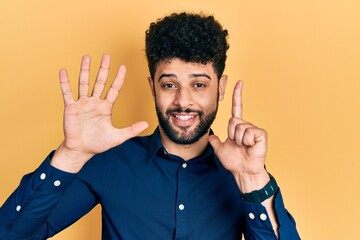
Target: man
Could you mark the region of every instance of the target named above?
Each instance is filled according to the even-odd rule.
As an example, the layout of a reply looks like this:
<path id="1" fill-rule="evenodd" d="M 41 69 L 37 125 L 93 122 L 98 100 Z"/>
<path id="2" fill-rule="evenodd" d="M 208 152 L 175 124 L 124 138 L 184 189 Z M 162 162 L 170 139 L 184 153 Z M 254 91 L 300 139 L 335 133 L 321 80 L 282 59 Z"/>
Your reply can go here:
<path id="1" fill-rule="evenodd" d="M 79 80 L 79 99 L 74 101 L 66 71 L 60 69 L 60 82 L 65 105 L 64 120 L 65 138 L 56 151 L 50 154 L 35 172 L 25 175 L 19 187 L 4 204 L 0 212 L 0 239 L 46 239 L 70 225 L 98 204 L 102 204 L 102 239 L 241 239 L 242 234 L 249 239 L 299 239 L 293 219 L 284 207 L 280 192 L 275 181 L 264 167 L 267 145 L 267 135 L 265 131 L 243 120 L 241 99 L 242 81 L 237 82 L 233 92 L 232 115 L 228 125 L 228 138 L 223 142 L 209 129 L 215 118 L 219 101 L 223 99 L 228 78 L 223 74 L 228 46 L 226 39 L 228 34 L 213 17 L 196 14 L 181 13 L 171 15 L 151 24 L 146 34 L 146 52 L 150 73 L 148 80 L 155 103 L 159 126 L 151 136 L 135 137 L 148 126 L 146 122 L 139 122 L 123 129 L 115 129 L 111 123 L 112 108 L 124 81 L 125 67 L 121 66 L 105 98 L 100 100 L 108 74 L 111 58 L 104 54 L 92 94 L 88 97 L 90 57 L 83 56 Z"/>

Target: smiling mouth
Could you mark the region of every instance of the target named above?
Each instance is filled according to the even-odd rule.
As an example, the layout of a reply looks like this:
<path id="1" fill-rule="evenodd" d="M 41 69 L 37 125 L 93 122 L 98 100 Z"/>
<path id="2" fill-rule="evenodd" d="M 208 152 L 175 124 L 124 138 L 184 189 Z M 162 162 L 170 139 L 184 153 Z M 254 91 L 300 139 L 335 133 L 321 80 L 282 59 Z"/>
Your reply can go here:
<path id="1" fill-rule="evenodd" d="M 194 114 L 188 114 L 190 113 L 184 114 L 185 113 L 180 113 L 176 112 L 178 113 L 172 113 L 171 115 L 172 123 L 177 126 L 180 127 L 189 127 L 194 124 L 196 117 L 197 119 L 198 114 L 192 113 Z"/>
<path id="2" fill-rule="evenodd" d="M 195 117 L 191 115 L 175 115 L 176 118 L 182 120 L 182 121 L 186 121 Z"/>

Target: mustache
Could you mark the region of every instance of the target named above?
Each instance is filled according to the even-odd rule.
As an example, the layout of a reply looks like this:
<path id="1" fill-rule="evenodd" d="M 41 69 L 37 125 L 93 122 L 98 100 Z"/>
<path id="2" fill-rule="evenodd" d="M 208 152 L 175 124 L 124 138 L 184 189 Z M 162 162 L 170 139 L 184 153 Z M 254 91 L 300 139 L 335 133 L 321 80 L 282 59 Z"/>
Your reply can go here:
<path id="1" fill-rule="evenodd" d="M 184 109 L 180 108 L 174 108 L 172 109 L 168 109 L 166 112 L 167 116 L 168 115 L 175 113 L 192 113 L 190 112 L 194 113 L 194 112 L 199 114 L 200 116 L 202 113 L 203 112 L 195 109 L 188 108 Z"/>

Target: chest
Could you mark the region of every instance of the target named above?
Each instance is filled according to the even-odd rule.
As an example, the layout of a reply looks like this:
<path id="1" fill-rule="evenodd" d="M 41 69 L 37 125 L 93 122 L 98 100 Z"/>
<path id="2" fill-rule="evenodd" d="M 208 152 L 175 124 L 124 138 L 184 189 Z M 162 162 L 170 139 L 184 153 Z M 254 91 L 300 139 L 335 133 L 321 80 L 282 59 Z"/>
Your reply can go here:
<path id="1" fill-rule="evenodd" d="M 105 183 L 100 195 L 100 200 L 103 210 L 103 216 L 107 222 L 111 222 L 119 232 L 124 231 L 120 235 L 135 234 L 139 231 L 140 225 L 142 234 L 151 235 L 158 239 L 204 239 L 204 236 L 209 236 L 212 240 L 216 236 L 235 236 L 226 239 L 235 239 L 238 234 L 241 218 L 241 211 L 239 191 L 231 174 L 205 165 L 197 165 L 169 162 L 156 162 L 141 168 L 134 169 L 130 166 L 122 166 Z M 134 239 L 141 236 L 132 236 Z"/>

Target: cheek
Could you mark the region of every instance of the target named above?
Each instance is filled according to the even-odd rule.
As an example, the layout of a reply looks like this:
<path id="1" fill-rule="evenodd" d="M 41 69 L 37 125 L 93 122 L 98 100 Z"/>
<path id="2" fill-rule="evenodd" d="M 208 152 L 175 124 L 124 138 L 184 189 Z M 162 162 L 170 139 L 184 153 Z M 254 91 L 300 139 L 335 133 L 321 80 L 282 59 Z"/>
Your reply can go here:
<path id="1" fill-rule="evenodd" d="M 165 95 L 166 94 L 162 94 L 156 93 L 155 100 L 155 102 L 158 108 L 162 111 L 166 111 L 167 108 L 171 107 L 172 102 L 173 102 L 170 97 Z"/>
<path id="2" fill-rule="evenodd" d="M 214 109 L 217 105 L 217 92 L 211 92 L 213 93 L 208 93 L 203 95 L 199 95 L 196 99 L 196 101 L 197 105 L 204 109 Z"/>

